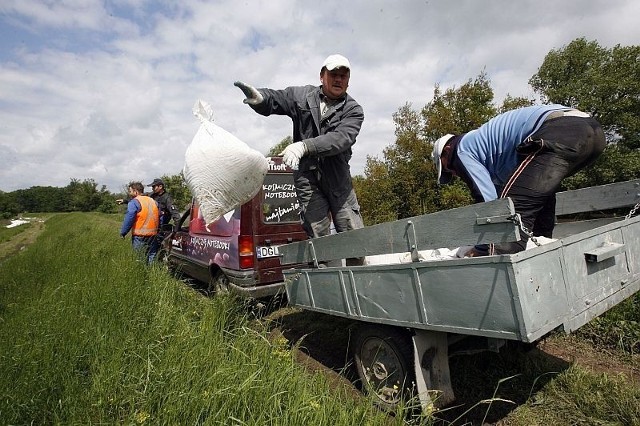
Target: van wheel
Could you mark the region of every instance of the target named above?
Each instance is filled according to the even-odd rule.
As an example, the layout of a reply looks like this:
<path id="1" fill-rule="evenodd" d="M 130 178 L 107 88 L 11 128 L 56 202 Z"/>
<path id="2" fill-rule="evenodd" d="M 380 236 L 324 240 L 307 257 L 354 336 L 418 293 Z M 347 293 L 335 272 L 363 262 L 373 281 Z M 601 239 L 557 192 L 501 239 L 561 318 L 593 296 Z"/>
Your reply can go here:
<path id="1" fill-rule="evenodd" d="M 412 365 L 413 353 L 413 346 L 409 335 L 402 329 L 377 325 L 366 325 L 356 329 L 354 349 L 354 358 L 356 369 L 364 390 L 368 394 L 373 396 L 375 405 L 386 411 L 395 411 L 402 400 L 410 398 L 413 394 L 414 372 Z"/>
<path id="2" fill-rule="evenodd" d="M 209 283 L 208 291 L 212 294 L 229 294 L 229 281 L 227 277 L 223 272 L 219 271 L 212 278 Z"/>

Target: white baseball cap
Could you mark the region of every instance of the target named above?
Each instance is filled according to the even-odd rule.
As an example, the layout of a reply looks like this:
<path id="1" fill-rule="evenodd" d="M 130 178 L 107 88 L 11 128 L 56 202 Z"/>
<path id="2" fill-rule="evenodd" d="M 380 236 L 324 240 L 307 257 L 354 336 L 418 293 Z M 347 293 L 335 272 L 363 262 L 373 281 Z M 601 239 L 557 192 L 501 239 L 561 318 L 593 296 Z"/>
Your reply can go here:
<path id="1" fill-rule="evenodd" d="M 326 67 L 327 70 L 331 71 L 338 68 L 344 67 L 350 70 L 351 66 L 349 60 L 345 57 L 338 54 L 334 54 L 327 57 L 324 62 L 322 66 L 324 68 Z"/>
<path id="2" fill-rule="evenodd" d="M 437 171 L 437 180 L 438 184 L 445 184 L 451 181 L 452 177 L 453 177 L 451 173 L 445 171 L 443 175 L 441 156 L 446 143 L 455 135 L 451 134 L 447 134 L 437 140 L 434 144 L 432 155 L 433 160 Z"/>

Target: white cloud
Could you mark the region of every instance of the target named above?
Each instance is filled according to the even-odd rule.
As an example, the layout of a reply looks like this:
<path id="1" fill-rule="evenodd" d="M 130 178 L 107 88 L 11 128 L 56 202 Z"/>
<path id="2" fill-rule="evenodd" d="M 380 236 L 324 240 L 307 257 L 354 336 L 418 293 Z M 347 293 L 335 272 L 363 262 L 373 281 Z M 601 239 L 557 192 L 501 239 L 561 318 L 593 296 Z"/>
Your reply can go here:
<path id="1" fill-rule="evenodd" d="M 131 180 L 147 181 L 164 174 L 177 174 L 182 168 L 185 150 L 199 126 L 190 109 L 198 97 L 212 103 L 217 124 L 264 153 L 292 131 L 288 117 L 260 117 L 242 103 L 243 95 L 232 83 L 237 79 L 261 87 L 281 88 L 290 85 L 319 84 L 319 68 L 325 56 L 338 52 L 348 56 L 353 66 L 350 92 L 365 109 L 365 121 L 352 158 L 352 173 L 363 172 L 367 155 L 380 156 L 383 149 L 394 141 L 393 113 L 408 101 L 417 110 L 430 101 L 436 83 L 443 88 L 459 86 L 486 70 L 498 101 L 506 95 L 533 97 L 528 81 L 550 49 L 558 49 L 581 36 L 605 46 L 639 44 L 640 34 L 636 21 L 640 13 L 640 4 L 631 0 L 546 1 L 464 0 L 453 2 L 441 0 L 322 2 L 282 0 L 239 2 L 229 0 L 214 2 L 187 0 L 179 2 L 6 0 L 0 7 L 0 186 L 4 192 L 39 185 L 66 186 L 72 178 L 90 178 L 116 192 Z"/>

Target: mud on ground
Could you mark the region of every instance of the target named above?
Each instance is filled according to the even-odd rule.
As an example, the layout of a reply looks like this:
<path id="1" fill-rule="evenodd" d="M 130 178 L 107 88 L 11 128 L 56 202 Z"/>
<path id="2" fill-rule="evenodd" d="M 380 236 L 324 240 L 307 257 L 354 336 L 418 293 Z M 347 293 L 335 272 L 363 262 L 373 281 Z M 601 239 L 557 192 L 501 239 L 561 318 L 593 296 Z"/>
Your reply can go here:
<path id="1" fill-rule="evenodd" d="M 467 355 L 450 356 L 450 364 L 452 385 L 457 398 L 456 402 L 439 416 L 445 425 L 481 401 L 495 396 L 513 401 L 513 404 L 499 403 L 493 404 L 485 421 L 492 423 L 501 423 L 518 405 L 523 404 L 535 393 L 558 374 L 575 364 L 587 370 L 610 375 L 622 375 L 628 380 L 640 384 L 640 355 L 630 355 L 594 347 L 589 343 L 572 336 L 558 333 L 550 336 L 533 345 L 510 343 L 498 353 L 484 352 Z M 324 373 L 335 386 L 345 389 L 356 398 L 363 397 L 362 390 L 355 371 L 349 348 L 357 322 L 333 316 L 286 307 L 278 309 L 263 319 L 268 326 L 273 336 L 284 336 L 296 353 L 297 360 L 311 371 Z M 480 422 L 484 417 L 488 406 L 482 405 L 467 414 L 466 419 L 472 421 L 477 418 Z M 514 376 L 505 382 L 500 380 Z"/>

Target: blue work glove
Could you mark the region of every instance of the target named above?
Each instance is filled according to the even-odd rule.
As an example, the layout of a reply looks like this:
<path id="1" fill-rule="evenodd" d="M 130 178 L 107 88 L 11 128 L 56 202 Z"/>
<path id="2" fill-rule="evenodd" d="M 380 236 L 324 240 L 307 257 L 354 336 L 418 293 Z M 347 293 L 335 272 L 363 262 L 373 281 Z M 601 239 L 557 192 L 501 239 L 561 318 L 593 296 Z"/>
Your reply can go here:
<path id="1" fill-rule="evenodd" d="M 242 90 L 246 97 L 247 98 L 242 101 L 246 104 L 251 105 L 257 105 L 261 103 L 264 99 L 260 92 L 252 86 L 239 81 L 235 81 L 234 85 Z"/>
<path id="2" fill-rule="evenodd" d="M 283 162 L 287 165 L 294 170 L 297 170 L 299 165 L 300 159 L 307 153 L 307 149 L 305 143 L 301 141 L 300 142 L 296 142 L 289 145 L 279 154 L 283 156 Z"/>

